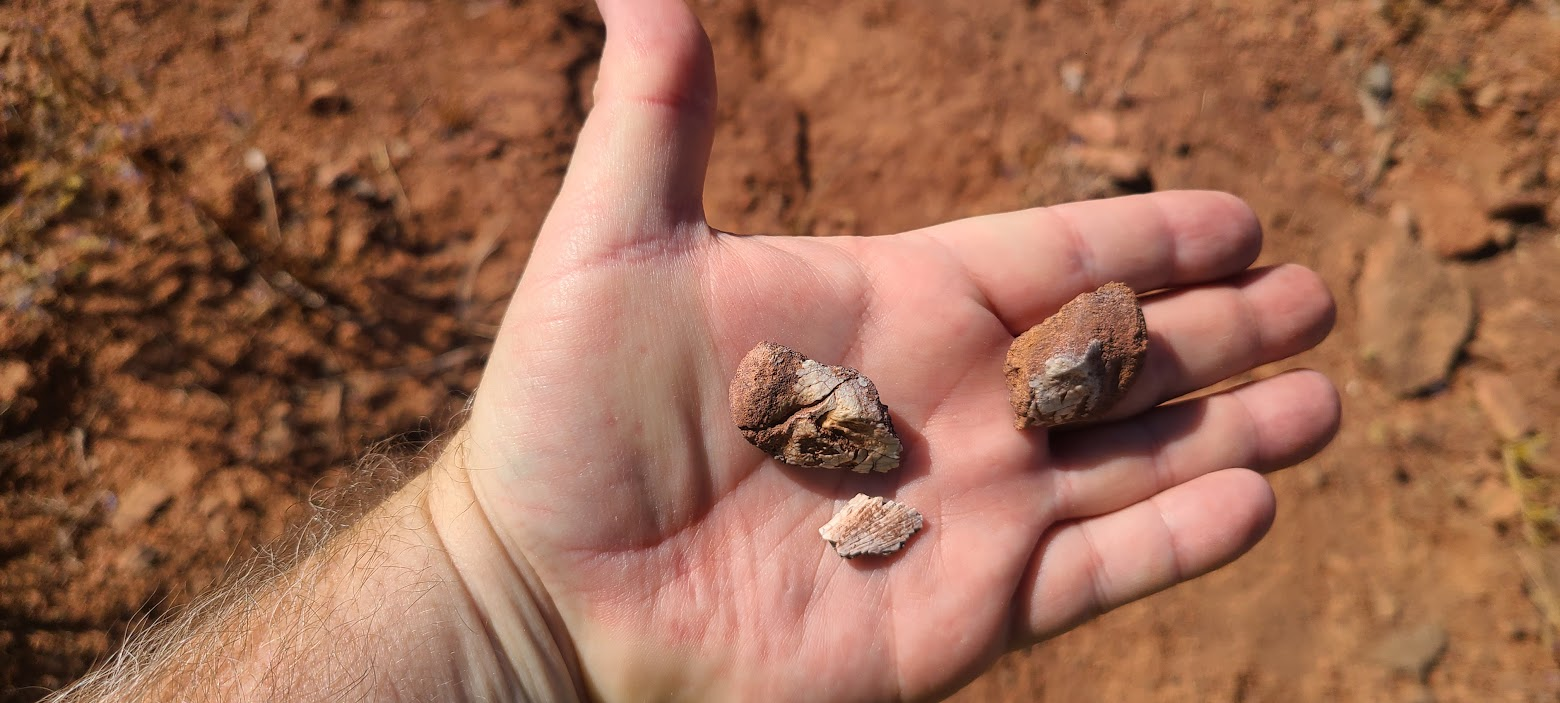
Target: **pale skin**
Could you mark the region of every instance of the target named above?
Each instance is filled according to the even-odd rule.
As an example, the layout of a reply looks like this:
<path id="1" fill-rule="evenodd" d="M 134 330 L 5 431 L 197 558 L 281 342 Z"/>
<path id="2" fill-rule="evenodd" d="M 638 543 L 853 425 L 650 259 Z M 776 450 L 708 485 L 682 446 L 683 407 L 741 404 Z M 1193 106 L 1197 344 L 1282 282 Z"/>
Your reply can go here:
<path id="1" fill-rule="evenodd" d="M 1316 345 L 1331 329 L 1333 302 L 1318 277 L 1298 265 L 1249 270 L 1262 245 L 1256 217 L 1239 199 L 1219 193 L 1175 192 L 992 215 L 890 236 L 823 238 L 736 236 L 711 229 L 700 204 L 713 120 L 713 71 L 706 36 L 680 0 L 601 0 L 609 34 L 595 100 L 567 177 L 507 313 L 467 423 L 433 469 L 287 577 L 179 635 L 151 665 L 70 693 L 74 698 L 317 699 L 593 698 L 603 700 L 923 700 L 950 694 L 1008 651 L 1050 638 L 1100 613 L 1227 564 L 1255 544 L 1275 517 L 1274 497 L 1262 474 L 1297 463 L 1325 446 L 1340 420 L 1336 391 L 1322 375 L 1300 370 L 1174 405 L 1166 402 Z M 874 380 L 906 444 L 901 468 L 874 476 L 784 466 L 744 442 L 728 416 L 727 383 L 742 354 L 764 339 L 785 344 L 814 359 L 857 367 Z M 1142 301 L 1152 340 L 1141 380 L 1105 423 L 1073 430 L 1014 430 L 1001 363 L 1012 338 L 1082 292 L 1114 280 L 1154 294 Z M 896 556 L 842 561 L 816 532 L 856 492 L 888 496 L 919 508 L 927 526 Z"/>

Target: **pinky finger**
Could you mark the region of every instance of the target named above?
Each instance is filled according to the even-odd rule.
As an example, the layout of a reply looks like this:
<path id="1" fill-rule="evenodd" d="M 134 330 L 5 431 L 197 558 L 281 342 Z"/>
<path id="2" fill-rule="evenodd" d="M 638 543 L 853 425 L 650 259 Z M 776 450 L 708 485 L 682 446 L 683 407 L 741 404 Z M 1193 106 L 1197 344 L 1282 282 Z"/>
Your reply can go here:
<path id="1" fill-rule="evenodd" d="M 1272 490 L 1261 476 L 1246 469 L 1226 469 L 1193 479 L 1114 513 L 1054 525 L 1038 544 L 1014 603 L 1016 646 L 1023 646 L 1061 633 L 1110 610 L 1217 569 L 1245 553 L 1259 541 L 1272 523 L 1275 507 Z"/>

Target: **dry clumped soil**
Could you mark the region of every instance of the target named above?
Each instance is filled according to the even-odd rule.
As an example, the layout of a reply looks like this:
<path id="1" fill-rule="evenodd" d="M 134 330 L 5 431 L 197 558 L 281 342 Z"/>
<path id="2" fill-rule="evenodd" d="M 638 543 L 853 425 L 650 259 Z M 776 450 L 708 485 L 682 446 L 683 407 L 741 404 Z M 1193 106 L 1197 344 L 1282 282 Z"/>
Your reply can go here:
<path id="1" fill-rule="evenodd" d="M 1346 423 L 1334 444 L 1314 460 L 1272 478 L 1280 509 L 1268 539 L 1234 566 L 1131 606 L 1004 661 L 958 696 L 968 701 L 1554 700 L 1560 693 L 1553 644 L 1560 613 L 1560 556 L 1552 542 L 1560 372 L 1560 211 L 1560 11 L 1553 0 L 1496 0 L 1193 3 L 1042 1 L 802 4 L 769 0 L 695 2 L 714 43 L 721 99 L 705 209 L 723 230 L 822 236 L 897 232 L 965 216 L 1152 189 L 1219 188 L 1246 198 L 1266 229 L 1263 263 L 1294 261 L 1317 269 L 1339 300 L 1336 333 L 1299 359 L 1231 379 L 1242 383 L 1300 365 L 1323 369 L 1341 388 Z M 188 601 L 287 528 L 318 516 L 300 499 L 351 481 L 387 485 L 395 472 L 363 472 L 357 458 L 390 437 L 394 455 L 447 427 L 477 380 L 501 312 L 560 179 L 589 100 L 605 29 L 586 2 L 217 0 L 159 3 L 20 0 L 0 6 L 0 575 L 0 701 L 32 701 L 79 674 L 131 630 Z M 1473 303 L 1418 317 L 1414 291 Z"/>

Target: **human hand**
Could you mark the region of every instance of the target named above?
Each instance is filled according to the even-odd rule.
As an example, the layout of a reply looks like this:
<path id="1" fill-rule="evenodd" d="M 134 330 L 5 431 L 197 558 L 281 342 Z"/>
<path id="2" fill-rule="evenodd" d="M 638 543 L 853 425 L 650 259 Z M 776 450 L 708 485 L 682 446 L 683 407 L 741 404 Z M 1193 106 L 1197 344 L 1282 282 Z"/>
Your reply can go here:
<path id="1" fill-rule="evenodd" d="M 892 236 L 823 238 L 735 236 L 707 225 L 700 200 L 713 123 L 713 69 L 707 39 L 680 0 L 601 0 L 609 34 L 595 100 L 565 183 L 509 308 L 461 441 L 457 465 L 506 553 L 520 567 L 594 691 L 605 700 L 702 696 L 724 699 L 919 699 L 950 693 L 1007 651 L 1058 634 L 1094 615 L 1214 569 L 1253 546 L 1274 517 L 1273 495 L 1260 473 L 1293 464 L 1320 450 L 1335 431 L 1340 409 L 1331 383 L 1313 372 L 1294 372 L 1173 406 L 1159 404 L 1309 348 L 1325 337 L 1334 316 L 1330 296 L 1313 272 L 1293 266 L 1247 271 L 1260 249 L 1259 224 L 1244 203 L 1220 193 L 1167 193 L 975 218 Z M 904 440 L 903 465 L 892 473 L 871 476 L 784 466 L 745 442 L 730 420 L 726 387 L 742 355 L 763 339 L 783 343 L 821 362 L 856 367 L 875 382 Z M 1109 422 L 1079 429 L 1015 432 L 1001 366 L 1010 341 L 1074 296 L 1113 279 L 1155 294 L 1142 302 L 1152 341 L 1143 375 Z M 843 561 L 818 537 L 816 529 L 856 492 L 895 497 L 924 513 L 927 527 L 891 558 Z"/>

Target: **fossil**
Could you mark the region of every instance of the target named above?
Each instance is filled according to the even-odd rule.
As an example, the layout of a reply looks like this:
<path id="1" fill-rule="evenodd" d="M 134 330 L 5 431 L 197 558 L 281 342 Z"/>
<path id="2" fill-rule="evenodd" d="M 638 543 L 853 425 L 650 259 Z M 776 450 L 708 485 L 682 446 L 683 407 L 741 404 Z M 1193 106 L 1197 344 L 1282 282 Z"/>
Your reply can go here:
<path id="1" fill-rule="evenodd" d="M 730 385 L 731 415 L 746 440 L 783 462 L 802 467 L 847 468 L 860 473 L 890 471 L 899 465 L 902 445 L 873 383 L 853 368 L 820 364 L 782 345 L 763 341 L 743 358 Z"/>
<path id="2" fill-rule="evenodd" d="M 861 555 L 886 555 L 898 551 L 910 537 L 923 527 L 923 519 L 920 513 L 910 506 L 883 498 L 857 494 L 824 525 L 819 530 L 820 535 L 833 546 L 840 557 L 849 558 Z"/>
<path id="3" fill-rule="evenodd" d="M 1148 344 L 1146 324 L 1135 293 L 1123 283 L 1108 283 L 1096 290 L 1076 297 L 1050 317 L 1018 337 L 1008 350 L 1005 370 L 1018 429 L 1034 426 L 1048 427 L 1097 419 L 1106 414 L 1127 392 L 1144 364 Z"/>

